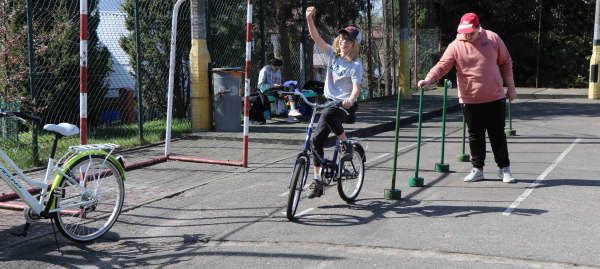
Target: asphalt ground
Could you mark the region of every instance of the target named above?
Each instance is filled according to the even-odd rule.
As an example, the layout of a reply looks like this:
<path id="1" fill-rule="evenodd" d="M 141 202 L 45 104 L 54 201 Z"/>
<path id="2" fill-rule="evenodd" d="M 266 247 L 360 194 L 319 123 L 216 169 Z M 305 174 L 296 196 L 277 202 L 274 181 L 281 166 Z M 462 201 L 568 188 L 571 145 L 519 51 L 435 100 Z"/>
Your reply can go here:
<path id="1" fill-rule="evenodd" d="M 513 127 L 518 135 L 508 138 L 512 172 L 519 183 L 505 184 L 495 175 L 497 171 L 489 145 L 483 181 L 472 183 L 462 181 L 471 168 L 470 163 L 456 162 L 456 156 L 462 149 L 462 117 L 459 112 L 447 115 L 444 163 L 450 164 L 450 173 L 435 173 L 434 166 L 441 158 L 441 117 L 423 123 L 419 176 L 425 179 L 425 187 L 408 187 L 408 178 L 415 175 L 417 123 L 400 129 L 396 188 L 402 190 L 402 200 L 383 200 L 383 191 L 391 186 L 394 132 L 386 132 L 372 136 L 361 142 L 367 149 L 367 167 L 365 184 L 357 200 L 349 205 L 340 199 L 334 186 L 327 188 L 325 196 L 313 200 L 302 199 L 298 211 L 303 213 L 295 222 L 285 219 L 286 193 L 294 157 L 301 146 L 256 144 L 250 148 L 255 156 L 249 168 L 236 168 L 175 162 L 163 163 L 127 173 L 130 180 L 160 178 L 164 181 L 186 179 L 197 184 L 170 195 L 141 204 L 123 213 L 109 233 L 93 243 L 75 245 L 58 235 L 63 255 L 58 255 L 51 233 L 15 244 L 0 243 L 0 268 L 62 267 L 75 268 L 111 268 L 134 267 L 169 268 L 279 268 L 373 268 L 377 267 L 408 268 L 600 268 L 600 254 L 597 188 L 600 134 L 598 101 L 590 100 L 526 100 L 513 102 Z M 179 147 L 200 151 L 206 147 L 207 140 L 182 141 Z M 212 147 L 216 154 L 236 150 L 239 143 L 221 144 Z"/>

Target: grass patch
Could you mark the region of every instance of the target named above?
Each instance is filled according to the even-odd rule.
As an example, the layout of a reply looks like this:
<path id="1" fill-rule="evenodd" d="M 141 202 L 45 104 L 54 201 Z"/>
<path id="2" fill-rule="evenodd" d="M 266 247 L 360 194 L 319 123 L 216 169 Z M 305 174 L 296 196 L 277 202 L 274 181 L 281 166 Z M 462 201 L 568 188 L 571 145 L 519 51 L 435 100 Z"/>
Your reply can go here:
<path id="1" fill-rule="evenodd" d="M 164 141 L 166 134 L 166 120 L 154 120 L 156 121 L 145 122 L 143 126 L 144 138 L 143 142 L 139 138 L 139 124 L 109 126 L 105 125 L 89 127 L 88 132 L 88 144 L 112 143 L 120 145 L 119 150 Z M 33 145 L 32 132 L 24 132 L 19 134 L 18 139 L 4 139 L 0 137 L 0 148 L 23 170 L 46 165 L 47 161 L 50 156 L 54 137 L 54 133 L 43 130 L 38 130 L 38 158 L 34 160 L 33 151 Z M 189 119 L 173 119 L 172 124 L 172 138 L 179 137 L 191 132 L 191 123 Z M 59 141 L 55 158 L 59 158 L 68 151 L 69 146 L 79 145 L 79 135 L 75 135 L 67 138 L 63 138 Z"/>

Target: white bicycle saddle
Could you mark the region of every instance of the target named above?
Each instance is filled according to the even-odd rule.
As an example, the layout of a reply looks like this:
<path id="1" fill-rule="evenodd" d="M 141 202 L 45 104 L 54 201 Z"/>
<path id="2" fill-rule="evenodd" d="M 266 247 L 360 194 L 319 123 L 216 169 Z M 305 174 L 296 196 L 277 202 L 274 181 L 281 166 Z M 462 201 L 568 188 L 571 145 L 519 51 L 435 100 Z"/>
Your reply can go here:
<path id="1" fill-rule="evenodd" d="M 80 133 L 79 132 L 79 128 L 76 126 L 71 124 L 65 123 L 61 123 L 57 125 L 51 124 L 46 124 L 43 129 L 46 130 L 56 132 L 66 137 Z"/>

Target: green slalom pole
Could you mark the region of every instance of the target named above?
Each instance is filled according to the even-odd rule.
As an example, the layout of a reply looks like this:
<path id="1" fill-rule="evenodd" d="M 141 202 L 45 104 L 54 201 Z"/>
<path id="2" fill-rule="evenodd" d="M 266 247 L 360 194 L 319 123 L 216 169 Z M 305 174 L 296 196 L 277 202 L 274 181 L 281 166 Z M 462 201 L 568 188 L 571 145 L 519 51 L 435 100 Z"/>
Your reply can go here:
<path id="1" fill-rule="evenodd" d="M 392 178 L 391 189 L 384 189 L 384 198 L 390 200 L 397 200 L 401 199 L 401 190 L 395 188 L 396 170 L 397 166 L 398 142 L 398 138 L 400 121 L 401 99 L 401 94 L 398 92 L 397 111 L 396 122 L 395 139 L 394 154 L 393 163 Z"/>
<path id="2" fill-rule="evenodd" d="M 512 101 L 508 100 L 508 105 L 509 123 L 509 130 L 505 130 L 506 135 L 509 136 L 515 136 L 516 134 L 516 130 L 513 130 L 512 127 L 511 107 L 511 102 Z"/>
<path id="3" fill-rule="evenodd" d="M 444 163 L 444 155 L 445 135 L 445 131 L 446 111 L 447 89 L 447 80 L 448 82 L 447 78 L 444 82 L 444 89 L 443 110 L 442 132 L 441 149 L 441 162 L 435 164 L 435 171 L 440 172 L 448 172 L 449 170 L 449 164 Z"/>
<path id="4" fill-rule="evenodd" d="M 470 156 L 469 154 L 465 154 L 465 138 L 466 124 L 464 116 L 463 117 L 463 124 L 462 143 L 462 154 L 458 154 L 457 157 L 457 161 L 462 162 L 469 162 L 470 160 Z"/>
<path id="5" fill-rule="evenodd" d="M 422 115 L 422 105 L 424 90 L 422 87 L 421 90 L 420 96 L 419 113 L 418 131 L 417 150 L 416 163 L 415 172 L 415 176 L 409 178 L 409 186 L 414 187 L 422 187 L 424 184 L 424 179 L 420 177 L 418 177 L 419 163 L 420 153 L 421 135 Z"/>

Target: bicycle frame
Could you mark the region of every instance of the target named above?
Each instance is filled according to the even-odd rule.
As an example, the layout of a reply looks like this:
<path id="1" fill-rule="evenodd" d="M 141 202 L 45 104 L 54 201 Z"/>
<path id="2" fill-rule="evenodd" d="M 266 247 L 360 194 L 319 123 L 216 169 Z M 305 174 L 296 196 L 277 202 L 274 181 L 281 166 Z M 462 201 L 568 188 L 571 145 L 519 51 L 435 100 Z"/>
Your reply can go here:
<path id="1" fill-rule="evenodd" d="M 321 169 L 328 168 L 330 174 L 325 176 L 333 178 L 336 176 L 335 171 L 337 171 L 337 168 L 343 166 L 343 160 L 336 164 L 335 161 L 337 158 L 338 151 L 340 146 L 340 142 L 337 138 L 336 141 L 333 158 L 332 160 L 328 160 L 322 156 L 318 156 L 318 154 L 313 154 L 315 157 L 315 163 L 318 163 Z M 306 139 L 304 144 L 303 151 L 298 155 L 306 156 L 307 162 L 306 166 L 310 168 L 310 163 L 309 152 L 313 153 L 314 151 L 310 143 L 310 140 L 312 136 L 313 126 L 314 120 L 317 113 L 317 107 L 315 106 L 312 114 L 311 119 L 308 125 Z M 304 186 L 308 177 L 308 169 L 306 169 L 305 174 L 303 178 L 302 186 Z M 290 183 L 288 187 L 289 188 L 291 187 L 292 179 L 290 176 Z M 294 166 L 295 168 L 297 160 L 296 160 Z M 304 96 L 302 96 L 305 100 Z"/>
<path id="2" fill-rule="evenodd" d="M 69 152 L 62 156 L 58 161 L 52 158 L 49 158 L 45 175 L 43 182 L 33 180 L 26 176 L 22 171 L 2 149 L 0 149 L 0 156 L 11 168 L 15 173 L 31 186 L 41 188 L 41 192 L 39 201 L 32 195 L 27 190 L 8 170 L 0 161 L 0 176 L 17 194 L 31 209 L 35 214 L 40 215 L 44 210 L 46 197 L 49 192 L 54 191 L 57 187 L 58 182 L 53 182 L 51 190 L 48 190 L 48 185 L 50 182 L 50 177 L 52 173 L 59 175 L 59 174 L 68 179 L 69 186 L 81 194 L 84 193 L 93 199 L 65 207 L 50 209 L 48 213 L 56 212 L 97 202 L 96 195 L 92 193 L 78 182 L 77 179 L 69 176 L 61 169 L 54 165 L 64 159 L 68 160 L 82 152 L 87 151 L 91 159 L 92 150 L 97 149 L 111 149 L 107 155 L 99 171 L 103 171 L 104 164 L 111 154 L 114 149 L 119 145 L 109 144 L 97 144 L 99 145 L 77 146 L 69 147 Z M 95 175 L 96 171 L 92 171 L 91 175 Z"/>

